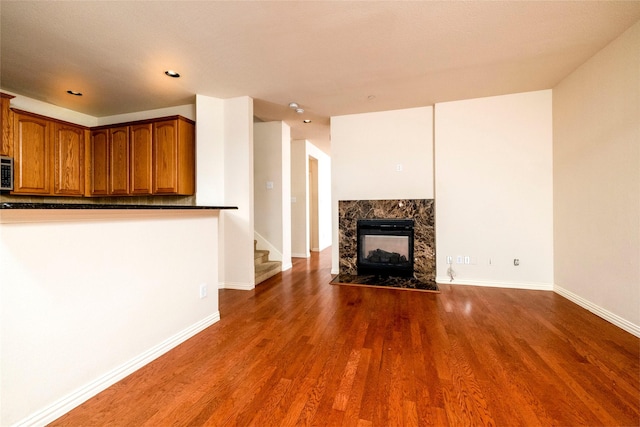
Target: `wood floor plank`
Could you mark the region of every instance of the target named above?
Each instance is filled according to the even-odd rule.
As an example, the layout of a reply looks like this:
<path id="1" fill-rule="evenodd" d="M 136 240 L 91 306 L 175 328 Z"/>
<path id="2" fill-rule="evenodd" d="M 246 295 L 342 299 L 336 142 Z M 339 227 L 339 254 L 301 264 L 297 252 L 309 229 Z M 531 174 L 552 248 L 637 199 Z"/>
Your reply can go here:
<path id="1" fill-rule="evenodd" d="M 440 294 L 362 287 L 330 285 L 330 249 L 307 259 L 294 259 L 293 268 L 269 279 L 251 291 L 219 290 L 220 321 L 53 422 L 51 426 L 319 426 L 524 425 L 640 425 L 640 340 L 552 292 L 449 285 L 442 285 Z"/>

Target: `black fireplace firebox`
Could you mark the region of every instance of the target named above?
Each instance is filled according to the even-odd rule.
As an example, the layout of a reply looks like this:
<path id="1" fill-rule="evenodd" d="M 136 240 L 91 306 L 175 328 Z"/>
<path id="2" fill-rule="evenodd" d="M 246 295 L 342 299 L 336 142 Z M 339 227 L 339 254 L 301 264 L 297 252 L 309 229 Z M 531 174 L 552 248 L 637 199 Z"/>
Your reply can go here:
<path id="1" fill-rule="evenodd" d="M 385 276 L 412 277 L 414 272 L 414 221 L 410 219 L 362 219 L 357 221 L 357 265 L 358 275 L 372 275 Z"/>

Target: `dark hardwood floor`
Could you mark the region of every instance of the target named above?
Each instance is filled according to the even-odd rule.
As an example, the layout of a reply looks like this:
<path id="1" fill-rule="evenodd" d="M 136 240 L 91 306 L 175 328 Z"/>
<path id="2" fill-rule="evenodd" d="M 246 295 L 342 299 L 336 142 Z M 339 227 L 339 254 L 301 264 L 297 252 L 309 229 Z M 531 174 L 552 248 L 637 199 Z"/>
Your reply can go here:
<path id="1" fill-rule="evenodd" d="M 269 279 L 252 291 L 220 290 L 221 321 L 52 423 L 57 426 L 242 426 L 345 425 L 356 426 L 473 425 L 522 426 L 581 425 L 640 425 L 640 340 L 552 292 L 442 285 L 440 293 L 330 285 L 330 249 L 308 260 L 295 258 L 293 269 Z"/>

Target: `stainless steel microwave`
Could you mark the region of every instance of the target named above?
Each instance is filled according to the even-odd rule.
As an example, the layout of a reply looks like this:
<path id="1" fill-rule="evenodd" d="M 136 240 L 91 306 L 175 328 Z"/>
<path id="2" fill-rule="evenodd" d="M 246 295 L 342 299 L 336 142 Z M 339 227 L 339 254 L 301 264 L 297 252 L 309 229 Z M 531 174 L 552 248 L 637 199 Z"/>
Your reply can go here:
<path id="1" fill-rule="evenodd" d="M 13 158 L 4 156 L 0 156 L 0 190 L 13 190 L 13 179 L 14 177 Z"/>

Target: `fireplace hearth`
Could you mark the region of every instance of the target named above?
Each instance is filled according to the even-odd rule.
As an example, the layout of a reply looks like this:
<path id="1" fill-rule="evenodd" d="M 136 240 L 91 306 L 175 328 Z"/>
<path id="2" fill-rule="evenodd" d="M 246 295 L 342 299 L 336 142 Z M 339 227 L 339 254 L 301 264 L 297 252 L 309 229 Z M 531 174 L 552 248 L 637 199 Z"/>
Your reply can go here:
<path id="1" fill-rule="evenodd" d="M 434 205 L 433 199 L 398 199 L 394 200 L 340 200 L 338 206 L 338 229 L 339 275 L 343 282 L 349 277 L 362 282 L 362 276 L 358 272 L 358 249 L 357 224 L 358 220 L 392 219 L 397 220 L 411 219 L 414 223 L 413 256 L 413 278 L 406 278 L 390 277 L 387 281 L 398 282 L 408 282 L 415 281 L 428 287 L 435 286 L 435 238 Z M 381 276 L 366 275 L 372 277 L 372 281 L 377 283 L 382 282 Z M 392 250 L 384 249 L 389 252 L 397 252 Z"/>
<path id="2" fill-rule="evenodd" d="M 357 275 L 373 275 L 385 277 L 413 277 L 414 269 L 414 221 L 410 219 L 362 219 L 357 221 Z"/>

